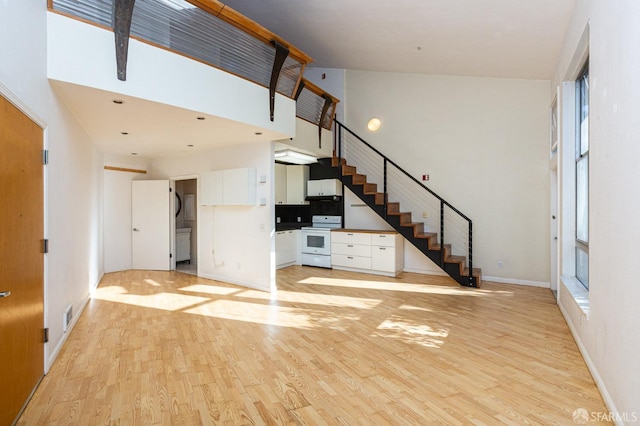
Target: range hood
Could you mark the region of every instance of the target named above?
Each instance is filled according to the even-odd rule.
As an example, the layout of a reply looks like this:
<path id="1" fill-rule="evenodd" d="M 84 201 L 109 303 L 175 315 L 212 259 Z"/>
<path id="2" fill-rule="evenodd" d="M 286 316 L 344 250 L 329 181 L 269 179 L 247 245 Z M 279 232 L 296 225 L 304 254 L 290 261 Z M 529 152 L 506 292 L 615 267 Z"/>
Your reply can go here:
<path id="1" fill-rule="evenodd" d="M 274 152 L 274 157 L 276 161 L 292 164 L 303 165 L 315 163 L 317 162 L 317 158 L 315 156 L 300 152 L 288 149 L 280 151 Z"/>

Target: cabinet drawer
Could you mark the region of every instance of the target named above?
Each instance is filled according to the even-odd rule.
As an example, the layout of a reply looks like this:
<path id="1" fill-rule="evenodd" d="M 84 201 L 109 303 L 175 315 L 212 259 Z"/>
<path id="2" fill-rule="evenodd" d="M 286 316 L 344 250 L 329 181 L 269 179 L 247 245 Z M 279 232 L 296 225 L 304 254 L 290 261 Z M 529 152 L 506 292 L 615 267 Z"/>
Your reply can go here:
<path id="1" fill-rule="evenodd" d="M 390 247 L 377 246 L 372 248 L 372 261 L 373 269 L 380 271 L 387 272 L 395 273 L 396 269 L 396 256 L 395 249 Z"/>
<path id="2" fill-rule="evenodd" d="M 371 234 L 372 245 L 377 246 L 391 247 L 395 247 L 396 243 L 396 239 L 398 234 Z"/>
<path id="3" fill-rule="evenodd" d="M 364 245 L 371 245 L 371 234 L 367 233 L 345 232 L 332 232 L 331 236 L 332 238 L 332 242 L 339 243 L 353 244 Z"/>
<path id="4" fill-rule="evenodd" d="M 346 243 L 338 243 L 332 242 L 332 254 L 339 254 L 356 256 L 371 257 L 371 245 L 362 245 Z"/>
<path id="5" fill-rule="evenodd" d="M 371 258 L 369 257 L 354 256 L 341 254 L 332 254 L 331 259 L 332 265 L 352 268 L 365 269 L 371 269 Z"/>

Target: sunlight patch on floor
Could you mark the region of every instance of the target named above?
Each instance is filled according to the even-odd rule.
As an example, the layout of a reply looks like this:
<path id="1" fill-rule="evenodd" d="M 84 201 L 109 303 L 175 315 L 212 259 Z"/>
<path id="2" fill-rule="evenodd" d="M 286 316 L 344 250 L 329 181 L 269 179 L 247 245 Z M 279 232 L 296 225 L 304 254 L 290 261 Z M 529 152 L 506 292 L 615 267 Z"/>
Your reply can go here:
<path id="1" fill-rule="evenodd" d="M 215 295 L 229 295 L 235 293 L 241 292 L 242 290 L 238 288 L 225 287 L 221 286 L 217 286 L 209 284 L 194 284 L 184 287 L 178 289 L 178 290 L 187 292 L 208 294 Z"/>
<path id="2" fill-rule="evenodd" d="M 448 335 L 448 330 L 444 328 L 434 328 L 425 324 L 403 318 L 393 316 L 383 322 L 378 326 L 377 331 L 374 336 L 396 339 L 409 344 L 416 344 L 425 347 L 437 348 L 441 346 Z"/>
<path id="3" fill-rule="evenodd" d="M 217 318 L 241 321 L 274 326 L 308 329 L 323 327 L 327 327 L 341 330 L 345 328 L 340 322 L 346 320 L 358 320 L 358 316 L 342 315 L 338 318 L 332 313 L 326 311 L 286 307 L 253 303 L 231 300 L 215 300 L 184 310 L 185 313 L 200 315 Z"/>
<path id="4" fill-rule="evenodd" d="M 99 289 L 92 298 L 100 300 L 121 303 L 149 308 L 160 309 L 170 311 L 177 311 L 211 300 L 203 297 L 164 292 L 152 294 L 134 294 L 130 293 L 124 288 L 117 286 L 112 286 Z"/>
<path id="5" fill-rule="evenodd" d="M 279 290 L 277 293 L 277 301 L 282 302 L 300 303 L 318 305 L 353 308 L 360 309 L 371 309 L 380 304 L 383 300 L 375 299 L 325 294 L 320 294 L 297 292 Z M 238 297 L 266 300 L 271 300 L 271 294 L 255 290 L 245 290 L 234 295 Z"/>
<path id="6" fill-rule="evenodd" d="M 318 277 L 310 277 L 299 282 L 300 284 L 323 285 L 327 286 L 361 288 L 377 290 L 431 294 L 472 296 L 481 297 L 492 293 L 479 289 L 473 289 L 461 287 L 451 287 L 438 285 L 434 285 L 385 281 L 373 281 L 349 279 L 341 279 Z"/>

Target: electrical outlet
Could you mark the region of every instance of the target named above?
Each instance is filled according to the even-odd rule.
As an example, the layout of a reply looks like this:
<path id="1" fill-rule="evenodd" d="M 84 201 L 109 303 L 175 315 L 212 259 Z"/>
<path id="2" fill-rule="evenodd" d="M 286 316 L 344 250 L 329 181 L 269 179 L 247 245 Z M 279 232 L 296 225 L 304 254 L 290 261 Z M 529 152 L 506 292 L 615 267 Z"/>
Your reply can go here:
<path id="1" fill-rule="evenodd" d="M 422 217 L 424 218 L 428 218 L 428 213 L 427 211 L 423 211 Z"/>
<path id="2" fill-rule="evenodd" d="M 504 266 L 504 262 L 502 261 L 498 261 L 497 265 L 499 269 L 500 268 L 503 268 Z"/>

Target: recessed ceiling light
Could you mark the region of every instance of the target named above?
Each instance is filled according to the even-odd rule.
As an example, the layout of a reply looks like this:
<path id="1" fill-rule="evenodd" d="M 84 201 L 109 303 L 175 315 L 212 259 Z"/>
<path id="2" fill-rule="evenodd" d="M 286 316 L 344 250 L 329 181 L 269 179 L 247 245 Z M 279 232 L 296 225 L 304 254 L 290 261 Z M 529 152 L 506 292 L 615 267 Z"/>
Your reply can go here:
<path id="1" fill-rule="evenodd" d="M 120 133 L 123 135 L 127 135 L 130 133 L 123 131 Z"/>
<path id="2" fill-rule="evenodd" d="M 119 99 L 115 99 L 114 98 L 113 103 L 120 105 L 120 104 L 124 104 L 124 101 Z"/>
<path id="3" fill-rule="evenodd" d="M 205 120 L 205 117 L 201 116 L 197 117 L 197 120 Z"/>
<path id="4" fill-rule="evenodd" d="M 259 135 L 258 136 L 263 134 L 261 133 L 263 132 L 255 132 L 255 135 Z"/>

